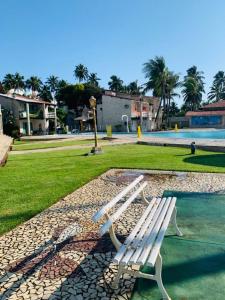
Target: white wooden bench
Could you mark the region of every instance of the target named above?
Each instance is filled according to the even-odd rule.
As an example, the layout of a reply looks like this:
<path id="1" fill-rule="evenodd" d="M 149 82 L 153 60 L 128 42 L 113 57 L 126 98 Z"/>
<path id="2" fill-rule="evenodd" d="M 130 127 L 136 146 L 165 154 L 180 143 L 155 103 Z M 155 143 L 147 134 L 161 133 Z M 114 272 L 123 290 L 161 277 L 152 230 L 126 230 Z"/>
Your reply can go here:
<path id="1" fill-rule="evenodd" d="M 118 288 L 119 279 L 122 273 L 128 273 L 136 277 L 140 277 L 156 281 L 164 299 L 170 299 L 163 285 L 161 276 L 162 266 L 162 259 L 160 253 L 160 249 L 168 226 L 171 221 L 175 227 L 176 233 L 179 236 L 183 236 L 177 225 L 176 220 L 176 197 L 160 198 L 158 197 L 154 198 L 150 201 L 147 200 L 144 194 L 144 190 L 148 183 L 142 181 L 144 177 L 143 174 L 137 178 L 107 204 L 98 211 L 93 217 L 93 221 L 98 222 L 104 215 L 107 221 L 100 227 L 100 234 L 103 235 L 108 231 L 117 252 L 113 260 L 118 266 L 118 273 L 113 283 L 113 288 Z M 140 194 L 146 206 L 146 208 L 141 217 L 137 222 L 135 226 L 126 239 L 123 244 L 117 239 L 114 228 L 114 224 L 122 215 L 128 207 Z M 144 265 L 155 267 L 155 274 L 149 274 L 143 273 L 138 269 Z M 119 209 L 110 215 L 109 212 L 118 202 L 125 198 Z"/>

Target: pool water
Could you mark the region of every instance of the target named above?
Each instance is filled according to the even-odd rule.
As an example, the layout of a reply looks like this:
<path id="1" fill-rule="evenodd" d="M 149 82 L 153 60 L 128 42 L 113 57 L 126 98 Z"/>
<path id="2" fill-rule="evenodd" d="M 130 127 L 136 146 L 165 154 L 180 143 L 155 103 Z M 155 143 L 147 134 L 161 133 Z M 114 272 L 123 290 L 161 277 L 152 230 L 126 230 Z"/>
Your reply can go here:
<path id="1" fill-rule="evenodd" d="M 144 133 L 144 136 L 152 137 L 151 136 L 171 138 L 179 138 L 192 139 L 196 138 L 209 139 L 225 139 L 225 130 L 218 130 L 200 131 L 195 130 L 197 131 L 189 131 L 167 132 L 158 132 Z"/>

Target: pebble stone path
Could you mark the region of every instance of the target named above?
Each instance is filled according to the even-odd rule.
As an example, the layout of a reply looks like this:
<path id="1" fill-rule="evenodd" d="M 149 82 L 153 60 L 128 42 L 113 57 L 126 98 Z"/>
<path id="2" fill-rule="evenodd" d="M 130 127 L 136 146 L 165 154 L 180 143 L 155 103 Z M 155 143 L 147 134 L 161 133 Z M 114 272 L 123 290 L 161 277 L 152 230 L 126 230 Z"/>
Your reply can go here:
<path id="1" fill-rule="evenodd" d="M 99 299 L 105 300 L 114 299 L 130 299 L 135 280 L 125 273 L 120 281 L 120 288 L 115 291 L 110 288 L 110 284 L 117 270 L 116 266 L 111 263 L 115 251 L 108 236 L 101 238 L 98 233 L 99 226 L 92 223 L 91 218 L 95 211 L 111 199 L 131 181 L 141 173 L 145 173 L 145 178 L 148 182 L 147 194 L 152 196 L 161 195 L 164 190 L 170 190 L 212 192 L 225 192 L 225 174 L 189 173 L 162 172 L 150 171 L 110 170 L 98 178 L 93 180 L 81 188 L 61 200 L 35 217 L 6 234 L 0 237 L 0 299 L 21 300 L 50 299 L 80 300 Z M 138 199 L 130 208 L 118 224 L 116 230 L 122 241 L 125 237 L 134 223 L 134 215 L 140 215 L 145 207 Z M 80 233 L 57 245 L 56 250 L 52 245 L 59 237 L 65 229 L 73 224 L 79 224 Z"/>

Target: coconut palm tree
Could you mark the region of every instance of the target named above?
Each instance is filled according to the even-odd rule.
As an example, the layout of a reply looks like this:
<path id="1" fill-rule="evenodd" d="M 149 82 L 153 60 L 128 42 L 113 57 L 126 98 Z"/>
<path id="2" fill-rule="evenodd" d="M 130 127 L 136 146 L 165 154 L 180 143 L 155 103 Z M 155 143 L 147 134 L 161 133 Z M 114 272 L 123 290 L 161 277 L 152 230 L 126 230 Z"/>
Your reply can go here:
<path id="1" fill-rule="evenodd" d="M 24 76 L 20 75 L 17 71 L 14 76 L 14 91 L 18 89 L 23 89 L 25 87 Z"/>
<path id="2" fill-rule="evenodd" d="M 218 71 L 214 77 L 213 85 L 212 86 L 209 93 L 208 94 L 209 99 L 211 100 L 218 101 L 221 99 L 225 100 L 225 73 L 222 71 Z"/>
<path id="3" fill-rule="evenodd" d="M 132 95 L 141 95 L 142 93 L 142 87 L 140 86 L 138 86 L 138 82 L 137 80 L 132 82 L 131 82 L 127 85 L 126 89 L 127 87 L 127 92 Z"/>
<path id="4" fill-rule="evenodd" d="M 48 77 L 46 81 L 46 85 L 48 86 L 52 96 L 53 100 L 55 99 L 55 96 L 58 89 L 59 84 L 59 80 L 57 76 L 52 75 Z"/>
<path id="5" fill-rule="evenodd" d="M 113 75 L 109 78 L 112 80 L 108 82 L 109 88 L 111 90 L 116 92 L 123 91 L 124 89 L 123 84 L 123 80 L 122 80 L 118 77 L 115 75 Z"/>
<path id="6" fill-rule="evenodd" d="M 182 85 L 183 87 L 182 93 L 184 96 L 184 100 L 186 107 L 193 111 L 194 110 L 198 109 L 202 100 L 202 89 L 198 82 L 195 78 L 191 77 L 186 77 Z"/>
<path id="7" fill-rule="evenodd" d="M 203 80 L 204 78 L 203 73 L 202 71 L 198 71 L 196 66 L 193 66 L 187 70 L 187 74 L 184 78 L 183 85 L 182 83 L 183 88 L 182 93 L 184 96 L 184 100 L 186 105 L 190 110 L 194 110 L 198 109 L 201 103 L 202 99 L 202 95 L 205 91 L 204 90 L 204 84 Z"/>
<path id="8" fill-rule="evenodd" d="M 167 127 L 169 124 L 169 117 L 171 110 L 171 101 L 174 100 L 174 97 L 178 97 L 180 95 L 174 91 L 181 86 L 181 84 L 179 80 L 179 75 L 174 73 L 174 72 L 169 71 L 168 74 L 168 76 L 166 84 L 166 121 Z M 174 103 L 173 101 L 172 103 Z"/>
<path id="9" fill-rule="evenodd" d="M 6 90 L 8 91 L 12 89 L 14 90 L 14 94 L 17 89 L 23 89 L 25 86 L 24 80 L 24 76 L 20 75 L 18 72 L 14 74 L 6 74 L 3 80 L 3 85 L 5 89 Z"/>
<path id="10" fill-rule="evenodd" d="M 42 85 L 38 94 L 38 96 L 46 101 L 51 102 L 53 99 L 49 86 L 44 84 L 45 85 Z"/>
<path id="11" fill-rule="evenodd" d="M 5 75 L 2 82 L 3 86 L 6 91 L 8 91 L 12 89 L 14 89 L 15 83 L 14 79 L 14 75 L 9 73 Z"/>
<path id="12" fill-rule="evenodd" d="M 193 66 L 188 69 L 187 70 L 187 74 L 184 78 L 184 80 L 189 77 L 191 77 L 195 79 L 198 83 L 199 87 L 199 89 L 202 93 L 206 92 L 204 90 L 204 81 L 203 81 L 205 77 L 202 75 L 204 74 L 202 71 L 198 71 L 197 68 L 197 66 L 193 65 L 195 66 Z"/>
<path id="13" fill-rule="evenodd" d="M 79 81 L 80 82 L 84 81 L 84 80 L 88 79 L 88 71 L 87 67 L 83 66 L 85 65 L 80 64 L 76 66 L 74 72 L 75 79 L 76 77 Z"/>
<path id="14" fill-rule="evenodd" d="M 156 116 L 156 122 L 157 122 L 159 115 L 160 110 L 163 105 L 162 123 L 164 123 L 165 119 L 166 107 L 166 90 L 167 82 L 169 75 L 169 71 L 166 65 L 164 58 L 156 56 L 155 59 L 150 59 L 148 62 L 144 63 L 143 71 L 145 75 L 145 76 L 148 80 L 145 84 L 144 92 L 146 92 L 150 90 L 152 90 L 153 94 L 153 96 L 161 98 L 160 99 L 160 103 Z"/>
<path id="15" fill-rule="evenodd" d="M 98 78 L 97 73 L 90 73 L 88 77 L 88 83 L 89 83 L 95 86 L 99 86 L 99 85 L 98 81 L 102 79 Z"/>
<path id="16" fill-rule="evenodd" d="M 42 83 L 41 79 L 36 76 L 32 76 L 28 79 L 27 79 L 25 84 L 26 86 L 26 88 L 30 89 L 32 92 L 32 96 L 35 96 L 35 93 L 39 92 L 41 88 L 42 84 Z"/>

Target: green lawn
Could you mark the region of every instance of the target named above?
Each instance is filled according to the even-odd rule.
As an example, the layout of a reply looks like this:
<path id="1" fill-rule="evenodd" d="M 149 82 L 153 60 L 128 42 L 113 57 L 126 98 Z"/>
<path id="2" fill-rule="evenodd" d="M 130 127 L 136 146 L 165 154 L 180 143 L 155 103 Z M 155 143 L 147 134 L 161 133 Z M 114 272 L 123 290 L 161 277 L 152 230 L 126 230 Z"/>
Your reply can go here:
<path id="1" fill-rule="evenodd" d="M 84 140 L 69 140 L 71 141 L 64 140 L 48 142 L 44 141 L 40 142 L 34 142 L 20 141 L 16 141 L 14 145 L 13 146 L 13 151 L 29 150 L 38 149 L 54 148 L 59 147 L 65 146 L 80 145 L 93 144 L 95 140 L 91 139 L 86 139 Z M 107 141 L 104 141 L 100 140 L 99 139 L 100 143 L 103 143 Z"/>
<path id="2" fill-rule="evenodd" d="M 0 234 L 9 230 L 28 219 L 52 204 L 62 197 L 71 192 L 102 173 L 111 168 L 129 168 L 152 169 L 188 171 L 219 172 L 225 172 L 225 154 L 202 151 L 198 150 L 196 156 L 187 155 L 190 151 L 184 148 L 166 147 L 159 147 L 130 144 L 129 145 L 111 146 L 105 146 L 103 155 L 86 157 L 82 155 L 90 148 L 77 150 L 68 150 L 53 152 L 10 156 L 6 166 L 0 169 Z"/>

